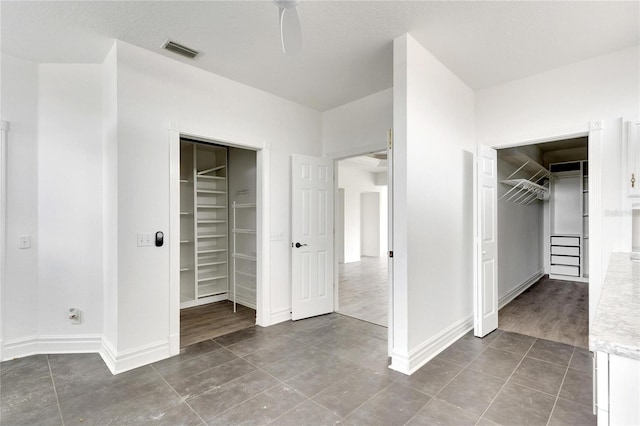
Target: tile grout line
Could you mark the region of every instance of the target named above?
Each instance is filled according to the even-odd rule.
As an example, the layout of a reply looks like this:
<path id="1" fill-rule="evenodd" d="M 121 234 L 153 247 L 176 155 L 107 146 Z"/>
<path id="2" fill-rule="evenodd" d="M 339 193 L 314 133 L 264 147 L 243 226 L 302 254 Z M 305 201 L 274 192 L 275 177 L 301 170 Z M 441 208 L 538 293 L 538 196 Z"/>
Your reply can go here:
<path id="1" fill-rule="evenodd" d="M 574 355 L 575 355 L 576 347 L 574 346 L 572 354 L 567 365 L 567 367 L 564 374 L 563 379 L 556 395 L 553 406 L 546 424 L 548 426 L 556 407 L 558 399 L 562 389 L 568 373 L 570 365 Z"/>
<path id="2" fill-rule="evenodd" d="M 63 426 L 65 426 L 65 424 L 64 419 L 62 415 L 61 408 L 59 400 L 55 383 L 55 380 L 53 376 L 51 367 L 50 365 L 49 356 L 48 354 L 46 355 L 48 367 L 51 379 L 55 397 L 56 397 L 56 401 L 60 418 Z"/>
<path id="3" fill-rule="evenodd" d="M 405 424 L 405 425 L 409 423 L 424 407 L 432 401 L 436 399 L 437 395 L 438 395 L 452 382 L 476 360 L 479 356 L 485 352 L 487 348 L 491 347 L 491 342 L 483 346 L 481 342 L 482 350 L 468 363 L 455 375 L 447 382 L 441 387 L 441 389 L 432 396 L 426 393 L 414 388 L 410 385 L 409 387 L 430 397 L 429 401 L 418 410 Z M 446 401 L 442 400 L 443 401 L 466 412 L 468 412 L 475 415 L 475 414 L 462 407 L 459 407 Z M 461 367 L 460 365 L 442 359 L 441 361 L 451 364 L 457 367 Z M 437 355 L 428 362 L 430 362 L 434 359 L 443 352 Z M 454 344 L 464 338 L 464 335 L 463 338 L 457 340 Z M 473 372 L 475 370 L 467 370 Z M 481 417 L 477 420 L 479 421 Z M 496 338 L 500 336 L 498 335 Z"/>
<path id="4" fill-rule="evenodd" d="M 213 418 L 216 418 L 229 411 L 245 403 L 246 402 L 251 400 L 282 384 L 281 382 L 279 383 L 274 385 L 267 388 L 256 394 L 251 396 L 224 410 L 216 414 Z M 306 397 L 306 396 L 297 391 L 294 392 L 300 393 L 302 396 Z"/>
<path id="5" fill-rule="evenodd" d="M 192 408 L 190 404 L 186 401 L 186 398 L 183 398 L 163 376 L 157 371 L 153 365 L 150 365 L 154 372 L 169 386 L 182 402 L 186 404 L 192 412 L 194 412 L 199 419 L 206 425 L 208 424 L 200 415 L 197 411 Z"/>
<path id="6" fill-rule="evenodd" d="M 481 420 L 495 401 L 498 396 L 509 382 L 532 348 L 533 348 L 534 344 L 540 339 L 535 338 L 534 339 L 527 351 L 524 354 L 521 359 L 507 379 L 496 394 L 492 399 L 487 407 L 480 416 L 479 420 L 476 424 Z"/>
<path id="7" fill-rule="evenodd" d="M 252 372 L 259 371 L 263 373 L 277 381 L 278 383 L 260 392 L 245 399 L 230 407 L 215 415 L 214 418 L 246 402 L 265 392 L 265 391 L 273 388 L 279 385 L 288 385 L 268 372 L 264 370 L 260 367 L 242 357 L 240 357 L 235 353 L 223 346 L 221 347 L 237 357 L 231 360 L 226 363 L 219 365 L 224 365 L 230 362 L 237 360 L 241 360 L 245 362 L 255 368 Z M 167 383 L 189 407 L 193 411 L 194 411 L 203 422 L 205 424 L 209 424 L 205 421 L 204 421 L 197 411 L 191 407 L 186 400 L 179 395 L 168 382 Z M 225 383 L 225 384 L 237 381 L 246 375 L 252 373 L 250 372 L 238 377 Z M 209 393 L 215 389 L 211 389 L 207 391 L 202 393 L 198 397 Z M 296 390 L 296 392 L 308 399 L 305 395 L 301 393 Z M 164 379 L 164 378 L 159 372 L 158 374 Z M 248 354 L 244 356 L 251 355 Z"/>
<path id="8" fill-rule="evenodd" d="M 379 391 L 377 392 L 365 401 L 359 405 L 349 412 L 346 416 L 342 417 L 342 418 L 346 420 L 348 416 L 352 414 L 361 407 L 378 395 L 394 383 L 396 382 L 392 381 L 388 385 L 384 387 Z M 320 403 L 314 400 L 314 402 L 316 402 L 323 407 L 329 409 Z"/>
<path id="9" fill-rule="evenodd" d="M 452 382 L 464 371 L 468 369 L 469 365 L 470 365 L 490 346 L 488 345 L 482 347 L 484 348 L 468 363 L 463 367 L 461 369 L 452 379 L 445 383 L 442 387 L 442 388 L 432 397 L 435 398 Z M 461 367 L 460 365 L 449 362 L 450 363 L 459 367 Z M 472 372 L 474 371 L 472 370 L 468 370 Z M 457 408 L 461 408 L 463 407 L 459 407 Z M 442 360 L 445 361 L 447 360 Z"/>
<path id="10" fill-rule="evenodd" d="M 238 357 L 257 369 L 253 371 L 259 371 L 267 375 L 277 381 L 278 383 L 265 389 L 258 393 L 249 397 L 226 409 L 216 414 L 214 418 L 219 416 L 248 401 L 264 393 L 268 390 L 272 389 L 280 385 L 286 385 L 285 383 L 273 376 L 256 365 L 250 362 L 243 358 Z M 227 383 L 231 383 L 245 376 L 245 374 Z M 306 396 L 300 392 L 293 390 L 306 398 Z M 208 423 L 203 420 L 204 424 L 209 424 Z M 203 395 L 209 392 L 203 392 L 202 396 Z M 202 419 L 197 412 L 192 409 Z M 300 405 L 299 403 L 296 407 Z"/>
<path id="11" fill-rule="evenodd" d="M 481 354 L 485 352 L 488 347 L 490 347 L 490 343 L 486 345 L 483 345 L 483 349 L 456 374 L 447 382 L 441 387 L 441 389 L 432 396 L 426 393 L 414 388 L 410 386 L 409 387 L 415 390 L 431 397 L 429 401 L 414 414 L 405 424 L 405 425 L 409 423 L 424 407 L 432 401 L 452 382 L 464 371 L 467 370 L 468 366 L 476 360 Z M 451 364 L 457 367 L 462 367 L 459 365 L 442 359 L 441 361 Z M 461 407 L 451 404 L 453 406 L 461 409 L 465 411 L 470 412 L 469 411 Z M 437 355 L 428 361 L 430 362 L 434 359 L 439 355 L 445 351 L 443 351 Z M 457 340 L 454 344 L 461 340 L 462 338 Z M 394 383 L 400 379 L 399 377 Z"/>
<path id="12" fill-rule="evenodd" d="M 275 424 L 277 423 L 274 423 L 287 414 L 293 411 L 300 406 L 305 403 L 312 400 L 299 392 L 295 391 L 301 394 L 305 399 L 301 402 L 282 414 L 277 417 L 265 425 L 270 425 Z"/>
<path id="13" fill-rule="evenodd" d="M 323 392 L 327 390 L 338 383 L 346 379 L 351 375 L 356 373 L 351 373 L 330 385 L 324 389 L 318 392 L 311 397 L 308 398 L 320 406 L 328 410 L 334 414 L 342 419 L 346 419 L 346 417 L 355 411 L 360 407 L 373 398 L 396 381 L 392 380 L 385 386 L 377 392 L 360 404 L 353 409 L 344 416 L 340 415 L 330 408 L 326 406 L 319 401 L 312 398 L 314 398 Z"/>
<path id="14" fill-rule="evenodd" d="M 483 349 L 468 363 L 450 380 L 444 384 L 438 392 L 433 396 L 431 400 L 436 399 L 439 394 L 464 371 L 467 370 L 471 372 L 476 372 L 467 368 L 473 363 L 473 362 L 489 348 L 498 349 L 491 346 L 491 345 L 502 333 L 502 332 L 494 338 L 489 344 L 483 345 Z M 450 405 L 454 406 L 472 414 L 477 415 L 462 407 L 459 407 L 453 404 Z M 451 364 L 460 367 L 459 365 L 445 360 L 441 360 Z M 480 415 L 478 422 L 482 417 Z M 485 372 L 480 374 L 486 374 Z M 441 400 L 443 401 L 448 403 L 447 401 Z M 415 415 L 411 418 L 415 417 Z"/>
<path id="15" fill-rule="evenodd" d="M 180 379 L 185 379 L 190 378 L 196 375 L 201 374 L 208 371 L 219 367 L 242 358 L 241 358 L 229 351 L 237 358 L 235 358 L 225 362 L 203 370 L 197 372 L 188 376 L 182 377 Z M 192 360 L 194 360 L 209 354 L 217 350 L 220 350 L 220 348 L 212 351 L 207 352 L 203 354 L 199 355 L 193 357 Z M 164 378 L 161 373 L 156 370 L 154 366 L 155 363 L 147 364 L 152 367 L 157 374 Z M 157 362 L 161 362 L 167 359 L 174 358 L 172 357 L 161 360 Z M 181 356 L 179 354 L 174 356 Z M 227 349 L 222 347 L 221 349 Z"/>

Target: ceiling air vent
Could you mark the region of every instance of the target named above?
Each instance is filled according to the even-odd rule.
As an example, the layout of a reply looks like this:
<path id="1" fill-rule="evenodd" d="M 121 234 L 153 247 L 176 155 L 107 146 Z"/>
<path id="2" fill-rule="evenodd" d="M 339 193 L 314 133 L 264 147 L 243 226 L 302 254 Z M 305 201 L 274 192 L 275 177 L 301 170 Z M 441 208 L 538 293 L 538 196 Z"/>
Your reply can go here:
<path id="1" fill-rule="evenodd" d="M 200 53 L 197 51 L 192 49 L 174 42 L 170 40 L 168 40 L 163 44 L 162 48 L 172 52 L 183 56 L 192 59 L 193 59 Z"/>

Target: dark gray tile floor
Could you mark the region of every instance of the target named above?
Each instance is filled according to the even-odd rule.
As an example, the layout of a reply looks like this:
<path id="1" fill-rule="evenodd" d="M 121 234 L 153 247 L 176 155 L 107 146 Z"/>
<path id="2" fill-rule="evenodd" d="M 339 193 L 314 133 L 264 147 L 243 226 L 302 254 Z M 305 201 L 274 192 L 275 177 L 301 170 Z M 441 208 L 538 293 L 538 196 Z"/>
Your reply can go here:
<path id="1" fill-rule="evenodd" d="M 337 314 L 300 321 L 283 323 L 267 328 L 254 327 L 184 348 L 181 355 L 113 377 L 97 354 L 32 356 L 0 364 L 0 425 L 134 425 L 143 424 L 178 425 L 314 425 L 492 425 L 536 425 L 595 424 L 596 418 L 591 413 L 591 370 L 589 354 L 584 349 L 498 330 L 481 341 L 468 334 L 411 376 L 405 376 L 386 368 L 386 328 Z"/>

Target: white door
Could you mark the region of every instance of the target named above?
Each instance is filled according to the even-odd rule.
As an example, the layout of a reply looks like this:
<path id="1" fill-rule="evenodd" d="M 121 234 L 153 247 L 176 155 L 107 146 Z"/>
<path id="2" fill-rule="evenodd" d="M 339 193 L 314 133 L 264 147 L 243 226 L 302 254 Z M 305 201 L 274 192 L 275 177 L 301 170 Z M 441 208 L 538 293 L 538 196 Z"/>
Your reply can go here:
<path id="1" fill-rule="evenodd" d="M 497 154 L 496 150 L 478 144 L 475 166 L 476 170 L 475 177 L 476 200 L 475 207 L 475 265 L 474 276 L 474 334 L 478 337 L 483 337 L 498 328 L 498 301 L 497 236 Z"/>
<path id="2" fill-rule="evenodd" d="M 334 308 L 333 263 L 334 232 L 333 223 L 334 210 L 333 189 L 333 159 L 296 155 L 292 155 L 292 319 L 296 320 L 333 312 Z"/>

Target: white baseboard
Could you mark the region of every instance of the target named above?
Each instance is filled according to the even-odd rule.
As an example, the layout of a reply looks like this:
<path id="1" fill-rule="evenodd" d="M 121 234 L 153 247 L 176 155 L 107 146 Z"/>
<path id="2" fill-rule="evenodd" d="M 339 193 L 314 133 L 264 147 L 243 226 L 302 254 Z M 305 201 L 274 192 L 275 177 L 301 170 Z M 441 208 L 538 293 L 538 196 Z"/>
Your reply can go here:
<path id="1" fill-rule="evenodd" d="M 126 371 L 167 358 L 171 356 L 169 341 L 162 341 L 118 353 L 111 344 L 102 335 L 47 335 L 45 336 L 32 336 L 6 341 L 2 348 L 2 355 L 1 362 L 17 358 L 40 354 L 99 353 L 107 366 L 114 375 Z"/>
<path id="2" fill-rule="evenodd" d="M 257 309 L 256 312 L 256 325 L 263 327 L 267 327 L 267 326 L 271 325 L 271 312 L 265 309 Z"/>
<path id="3" fill-rule="evenodd" d="M 528 279 L 522 282 L 509 292 L 503 296 L 499 300 L 499 309 L 501 309 L 522 293 L 535 283 L 541 278 L 545 275 L 544 270 L 545 269 L 541 269 Z"/>
<path id="4" fill-rule="evenodd" d="M 577 282 L 584 283 L 589 283 L 589 278 L 577 277 L 563 275 L 559 275 L 549 274 L 549 278 L 551 279 L 563 281 Z"/>
<path id="5" fill-rule="evenodd" d="M 239 294 L 236 300 L 236 303 L 255 310 L 257 309 L 255 301 L 251 300 L 240 295 Z"/>
<path id="6" fill-rule="evenodd" d="M 186 302 L 180 304 L 180 309 L 182 309 L 199 306 L 211 303 L 227 300 L 229 299 L 229 293 L 224 293 L 222 294 L 194 300 Z"/>
<path id="7" fill-rule="evenodd" d="M 285 308 L 276 311 L 272 311 L 270 315 L 270 323 L 267 325 L 274 325 L 283 322 L 291 320 L 291 308 Z"/>
<path id="8" fill-rule="evenodd" d="M 406 353 L 394 350 L 392 356 L 392 361 L 390 368 L 404 374 L 410 375 L 416 371 L 456 341 L 473 328 L 473 315 L 469 315 L 453 324 L 433 337 L 424 342 L 414 349 Z"/>
<path id="9" fill-rule="evenodd" d="M 39 354 L 89 353 L 98 353 L 101 347 L 101 335 L 46 335 L 44 336 L 31 336 L 23 338 L 6 341 L 3 346 L 2 353 L 2 361 Z"/>
<path id="10" fill-rule="evenodd" d="M 101 342 L 102 346 L 99 352 L 105 363 L 113 374 L 118 374 L 127 371 L 171 357 L 170 345 L 168 340 L 161 341 L 124 351 L 117 352 L 111 343 L 107 339 L 103 338 Z"/>
<path id="11" fill-rule="evenodd" d="M 171 356 L 178 355 L 180 351 L 180 337 L 179 333 L 175 333 L 177 334 L 170 335 L 169 338 L 169 349 Z"/>

